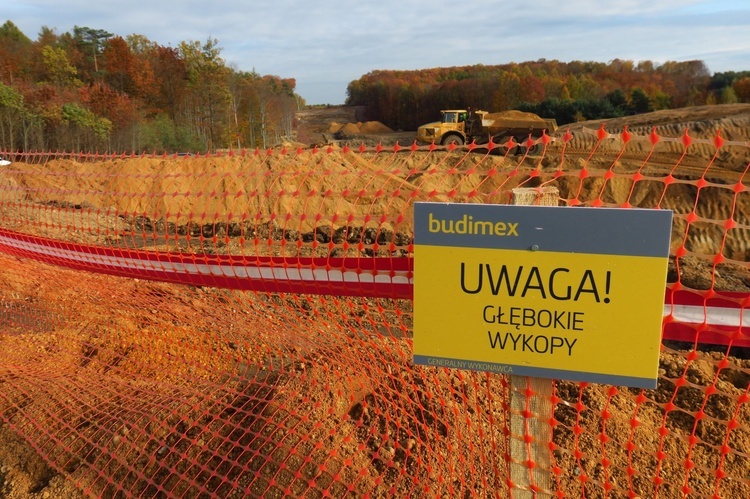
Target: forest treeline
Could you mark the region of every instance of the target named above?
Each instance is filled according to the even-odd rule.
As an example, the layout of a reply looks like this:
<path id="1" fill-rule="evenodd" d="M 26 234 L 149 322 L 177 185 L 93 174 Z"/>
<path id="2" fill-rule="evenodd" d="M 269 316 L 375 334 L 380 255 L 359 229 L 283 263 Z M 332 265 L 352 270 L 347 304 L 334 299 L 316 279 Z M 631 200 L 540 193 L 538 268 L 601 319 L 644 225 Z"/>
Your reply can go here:
<path id="1" fill-rule="evenodd" d="M 120 152 L 159 152 L 204 151 L 225 148 L 269 147 L 291 137 L 296 110 L 305 103 L 295 92 L 296 80 L 242 71 L 229 67 L 221 57 L 217 40 L 179 42 L 177 47 L 164 47 L 140 35 L 118 36 L 103 30 L 77 26 L 70 32 L 58 34 L 46 27 L 42 28 L 36 40 L 32 40 L 8 20 L 0 28 L 0 149 Z"/>
<path id="2" fill-rule="evenodd" d="M 350 83 L 347 89 L 347 104 L 365 106 L 368 119 L 378 120 L 395 129 L 414 130 L 422 124 L 437 120 L 441 109 L 481 109 L 492 112 L 515 109 L 535 113 L 546 118 L 555 118 L 559 125 L 584 120 L 610 118 L 659 110 L 706 104 L 750 102 L 750 71 L 716 73 L 711 75 L 703 61 L 669 62 L 658 64 L 648 61 L 613 60 L 607 63 L 578 61 L 566 62 L 542 59 L 538 61 L 487 66 L 479 65 L 407 71 L 385 70 L 373 71 Z"/>

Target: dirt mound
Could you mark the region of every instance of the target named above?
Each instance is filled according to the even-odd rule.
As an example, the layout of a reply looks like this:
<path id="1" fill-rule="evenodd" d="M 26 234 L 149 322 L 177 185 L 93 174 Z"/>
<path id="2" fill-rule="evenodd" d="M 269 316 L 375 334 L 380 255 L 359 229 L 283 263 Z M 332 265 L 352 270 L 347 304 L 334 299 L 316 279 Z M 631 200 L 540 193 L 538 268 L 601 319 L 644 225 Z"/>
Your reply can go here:
<path id="1" fill-rule="evenodd" d="M 360 130 L 358 125 L 354 123 L 347 123 L 339 128 L 335 135 L 337 139 L 347 139 L 352 138 L 359 134 Z"/>
<path id="2" fill-rule="evenodd" d="M 342 127 L 342 124 L 341 124 L 334 121 L 330 123 L 326 129 L 327 134 L 328 133 L 335 133 L 339 131 Z"/>
<path id="3" fill-rule="evenodd" d="M 341 135 L 350 138 L 359 134 L 374 134 L 393 133 L 394 131 L 389 127 L 378 121 L 357 122 L 357 123 L 350 122 L 343 125 L 334 121 L 326 129 L 328 133 Z"/>
<path id="4" fill-rule="evenodd" d="M 378 121 L 369 121 L 364 123 L 360 127 L 360 132 L 367 134 L 393 133 L 394 131 L 390 128 L 382 123 Z"/>
<path id="5" fill-rule="evenodd" d="M 544 121 L 543 119 L 535 114 L 531 113 L 514 110 L 505 111 L 494 113 L 488 113 L 484 118 L 488 120 L 505 119 L 521 120 Z"/>

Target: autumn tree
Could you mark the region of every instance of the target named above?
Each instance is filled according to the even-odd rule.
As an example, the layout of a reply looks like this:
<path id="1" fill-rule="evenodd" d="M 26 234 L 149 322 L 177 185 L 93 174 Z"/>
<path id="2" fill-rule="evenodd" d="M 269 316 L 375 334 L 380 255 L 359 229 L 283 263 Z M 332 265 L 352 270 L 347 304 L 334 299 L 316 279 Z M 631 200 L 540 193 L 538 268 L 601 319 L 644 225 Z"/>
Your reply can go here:
<path id="1" fill-rule="evenodd" d="M 537 102 L 544 100 L 546 96 L 546 94 L 542 79 L 530 74 L 521 77 L 520 83 L 522 91 L 522 101 Z"/>
<path id="2" fill-rule="evenodd" d="M 671 83 L 672 90 L 668 93 L 672 96 L 673 104 L 678 107 L 701 104 L 700 99 L 701 95 L 705 98 L 707 88 L 710 83 L 710 74 L 703 61 L 694 60 L 681 62 L 668 61 L 659 66 L 655 71 Z"/>
<path id="3" fill-rule="evenodd" d="M 254 72 L 233 71 L 229 78 L 229 84 L 231 115 L 230 125 L 227 131 L 229 143 L 238 148 L 260 146 L 256 141 L 256 135 L 260 136 L 260 129 L 254 127 L 253 110 L 259 100 L 257 90 L 257 81 L 261 76 Z"/>
<path id="4" fill-rule="evenodd" d="M 112 129 L 112 123 L 105 118 L 99 117 L 89 110 L 74 103 L 65 103 L 61 109 L 61 144 L 64 149 L 77 150 L 96 150 L 99 144 L 106 141 Z"/>
<path id="5" fill-rule="evenodd" d="M 46 71 L 46 77 L 48 81 L 59 88 L 78 87 L 83 84 L 78 78 L 78 71 L 69 61 L 66 53 L 62 48 L 49 46 L 44 46 L 41 51 L 42 57 Z"/>
<path id="6" fill-rule="evenodd" d="M 208 148 L 212 148 L 226 146 L 221 139 L 224 135 L 224 129 L 226 125 L 226 119 L 230 114 L 230 107 L 231 97 L 228 90 L 227 81 L 229 71 L 220 55 L 221 50 L 216 39 L 209 39 L 203 44 L 196 41 L 179 43 L 180 56 L 185 60 L 187 70 L 189 95 L 185 111 L 196 132 L 206 144 Z"/>
<path id="7" fill-rule="evenodd" d="M 273 144 L 277 144 L 291 138 L 293 122 L 296 110 L 296 102 L 293 96 L 294 80 L 290 79 L 283 80 L 272 76 L 264 76 L 263 80 L 264 84 L 260 93 L 259 107 L 262 115 L 263 148 Z"/>
<path id="8" fill-rule="evenodd" d="M 108 83 L 110 87 L 122 93 L 134 93 L 137 91 L 133 76 L 133 74 L 136 69 L 136 62 L 130 48 L 125 40 L 121 37 L 115 37 L 107 41 L 107 42 L 102 52 L 103 68 L 105 74 L 104 81 Z"/>
<path id="9" fill-rule="evenodd" d="M 750 102 L 750 77 L 743 77 L 734 81 L 731 88 L 733 89 L 735 94 L 739 101 L 745 103 Z"/>
<path id="10" fill-rule="evenodd" d="M 732 87 L 728 86 L 721 90 L 720 97 L 720 104 L 734 104 L 739 102 L 739 100 L 736 93 Z"/>
<path id="11" fill-rule="evenodd" d="M 119 150 L 138 150 L 137 128 L 140 118 L 137 102 L 126 93 L 118 91 L 105 83 L 98 82 L 82 88 L 79 91 L 80 101 L 92 112 L 98 117 L 105 119 L 111 124 L 110 130 L 106 135 L 110 145 Z M 101 133 L 96 135 L 102 137 Z"/>
<path id="12" fill-rule="evenodd" d="M 60 92 L 54 85 L 43 83 L 24 82 L 13 86 L 24 98 L 23 128 L 22 144 L 16 144 L 17 148 L 24 150 L 36 149 L 43 150 L 57 147 L 54 129 L 60 118 L 61 108 L 68 95 L 74 95 L 74 93 Z"/>
<path id="13" fill-rule="evenodd" d="M 47 67 L 44 61 L 43 51 L 45 47 L 59 47 L 58 40 L 59 38 L 55 32 L 44 25 L 40 31 L 36 40 L 32 42 L 28 64 L 26 68 L 27 81 L 32 82 L 37 82 L 47 80 Z M 70 59 L 67 63 L 70 64 Z"/>
<path id="14" fill-rule="evenodd" d="M 175 48 L 156 46 L 149 55 L 149 60 L 155 75 L 157 75 L 155 86 L 157 90 L 153 95 L 153 100 L 148 100 L 152 105 L 168 115 L 169 119 L 176 123 L 178 119 L 178 115 L 182 115 L 182 109 L 188 85 L 188 68 L 185 60 L 181 58 L 179 53 Z"/>
<path id="15" fill-rule="evenodd" d="M 500 76 L 497 88 L 493 95 L 492 102 L 493 110 L 500 111 L 513 109 L 523 101 L 522 96 L 522 91 L 521 80 L 519 76 L 513 72 L 503 72 Z"/>
<path id="16" fill-rule="evenodd" d="M 10 21 L 6 21 L 0 28 L 0 81 L 4 81 L 10 83 L 19 78 L 24 79 L 29 68 L 29 62 L 32 50 L 32 44 L 31 40 L 19 30 L 17 26 Z"/>
<path id="17" fill-rule="evenodd" d="M 267 147 L 291 138 L 294 117 L 297 107 L 297 100 L 294 93 L 295 81 L 291 79 L 283 79 L 273 76 L 261 76 L 254 72 L 248 73 L 238 73 L 232 80 L 230 87 L 232 98 L 233 128 L 229 139 L 241 147 Z"/>
<path id="18" fill-rule="evenodd" d="M 12 88 L 0 83 L 0 146 L 4 149 L 15 149 L 17 130 L 21 128 L 22 118 L 24 111 L 24 104 L 22 95 Z"/>

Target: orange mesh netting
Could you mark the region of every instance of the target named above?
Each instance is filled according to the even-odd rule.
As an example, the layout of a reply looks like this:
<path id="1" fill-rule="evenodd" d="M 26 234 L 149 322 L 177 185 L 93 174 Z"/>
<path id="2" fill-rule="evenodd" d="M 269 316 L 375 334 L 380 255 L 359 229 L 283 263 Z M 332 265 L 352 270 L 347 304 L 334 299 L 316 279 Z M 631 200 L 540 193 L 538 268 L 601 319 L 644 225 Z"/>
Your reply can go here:
<path id="1" fill-rule="evenodd" d="M 248 151 L 196 157 L 34 153 L 6 155 L 14 161 L 0 173 L 0 492 L 113 497 L 419 497 L 746 497 L 750 496 L 750 369 L 748 364 L 750 283 L 750 189 L 746 180 L 750 143 L 713 136 L 668 135 L 662 130 L 609 133 L 602 128 L 523 144 L 460 148 L 416 147 Z M 558 381 L 544 401 L 552 406 L 552 418 L 535 411 L 531 402 L 541 395 L 528 387 L 520 393 L 529 400 L 519 408 L 510 403 L 512 386 L 504 375 L 414 365 L 412 361 L 413 206 L 416 201 L 508 203 L 510 190 L 516 187 L 557 186 L 561 205 L 674 209 L 658 388 L 651 390 Z M 518 416 L 553 429 L 541 460 L 517 458 L 508 443 L 534 440 L 527 423 L 520 434 L 510 420 Z M 514 463 L 551 476 L 550 486 L 517 484 L 509 472 Z"/>

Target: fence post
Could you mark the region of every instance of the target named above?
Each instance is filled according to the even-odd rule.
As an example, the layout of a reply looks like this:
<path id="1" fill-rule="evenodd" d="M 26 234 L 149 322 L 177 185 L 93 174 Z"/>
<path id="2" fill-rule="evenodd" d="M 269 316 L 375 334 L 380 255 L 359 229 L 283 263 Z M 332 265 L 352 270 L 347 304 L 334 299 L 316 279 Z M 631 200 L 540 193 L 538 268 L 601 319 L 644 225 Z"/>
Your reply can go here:
<path id="1" fill-rule="evenodd" d="M 550 491 L 552 486 L 550 450 L 549 443 L 552 439 L 552 428 L 549 422 L 553 416 L 553 409 L 551 401 L 553 392 L 553 381 L 549 379 L 510 375 L 510 406 L 511 410 L 509 444 L 510 458 L 510 478 L 514 487 L 511 491 L 511 497 L 515 499 L 534 499 L 551 496 Z M 517 188 L 512 190 L 512 205 L 535 205 L 558 206 L 559 194 L 557 187 L 544 187 L 542 188 Z"/>

